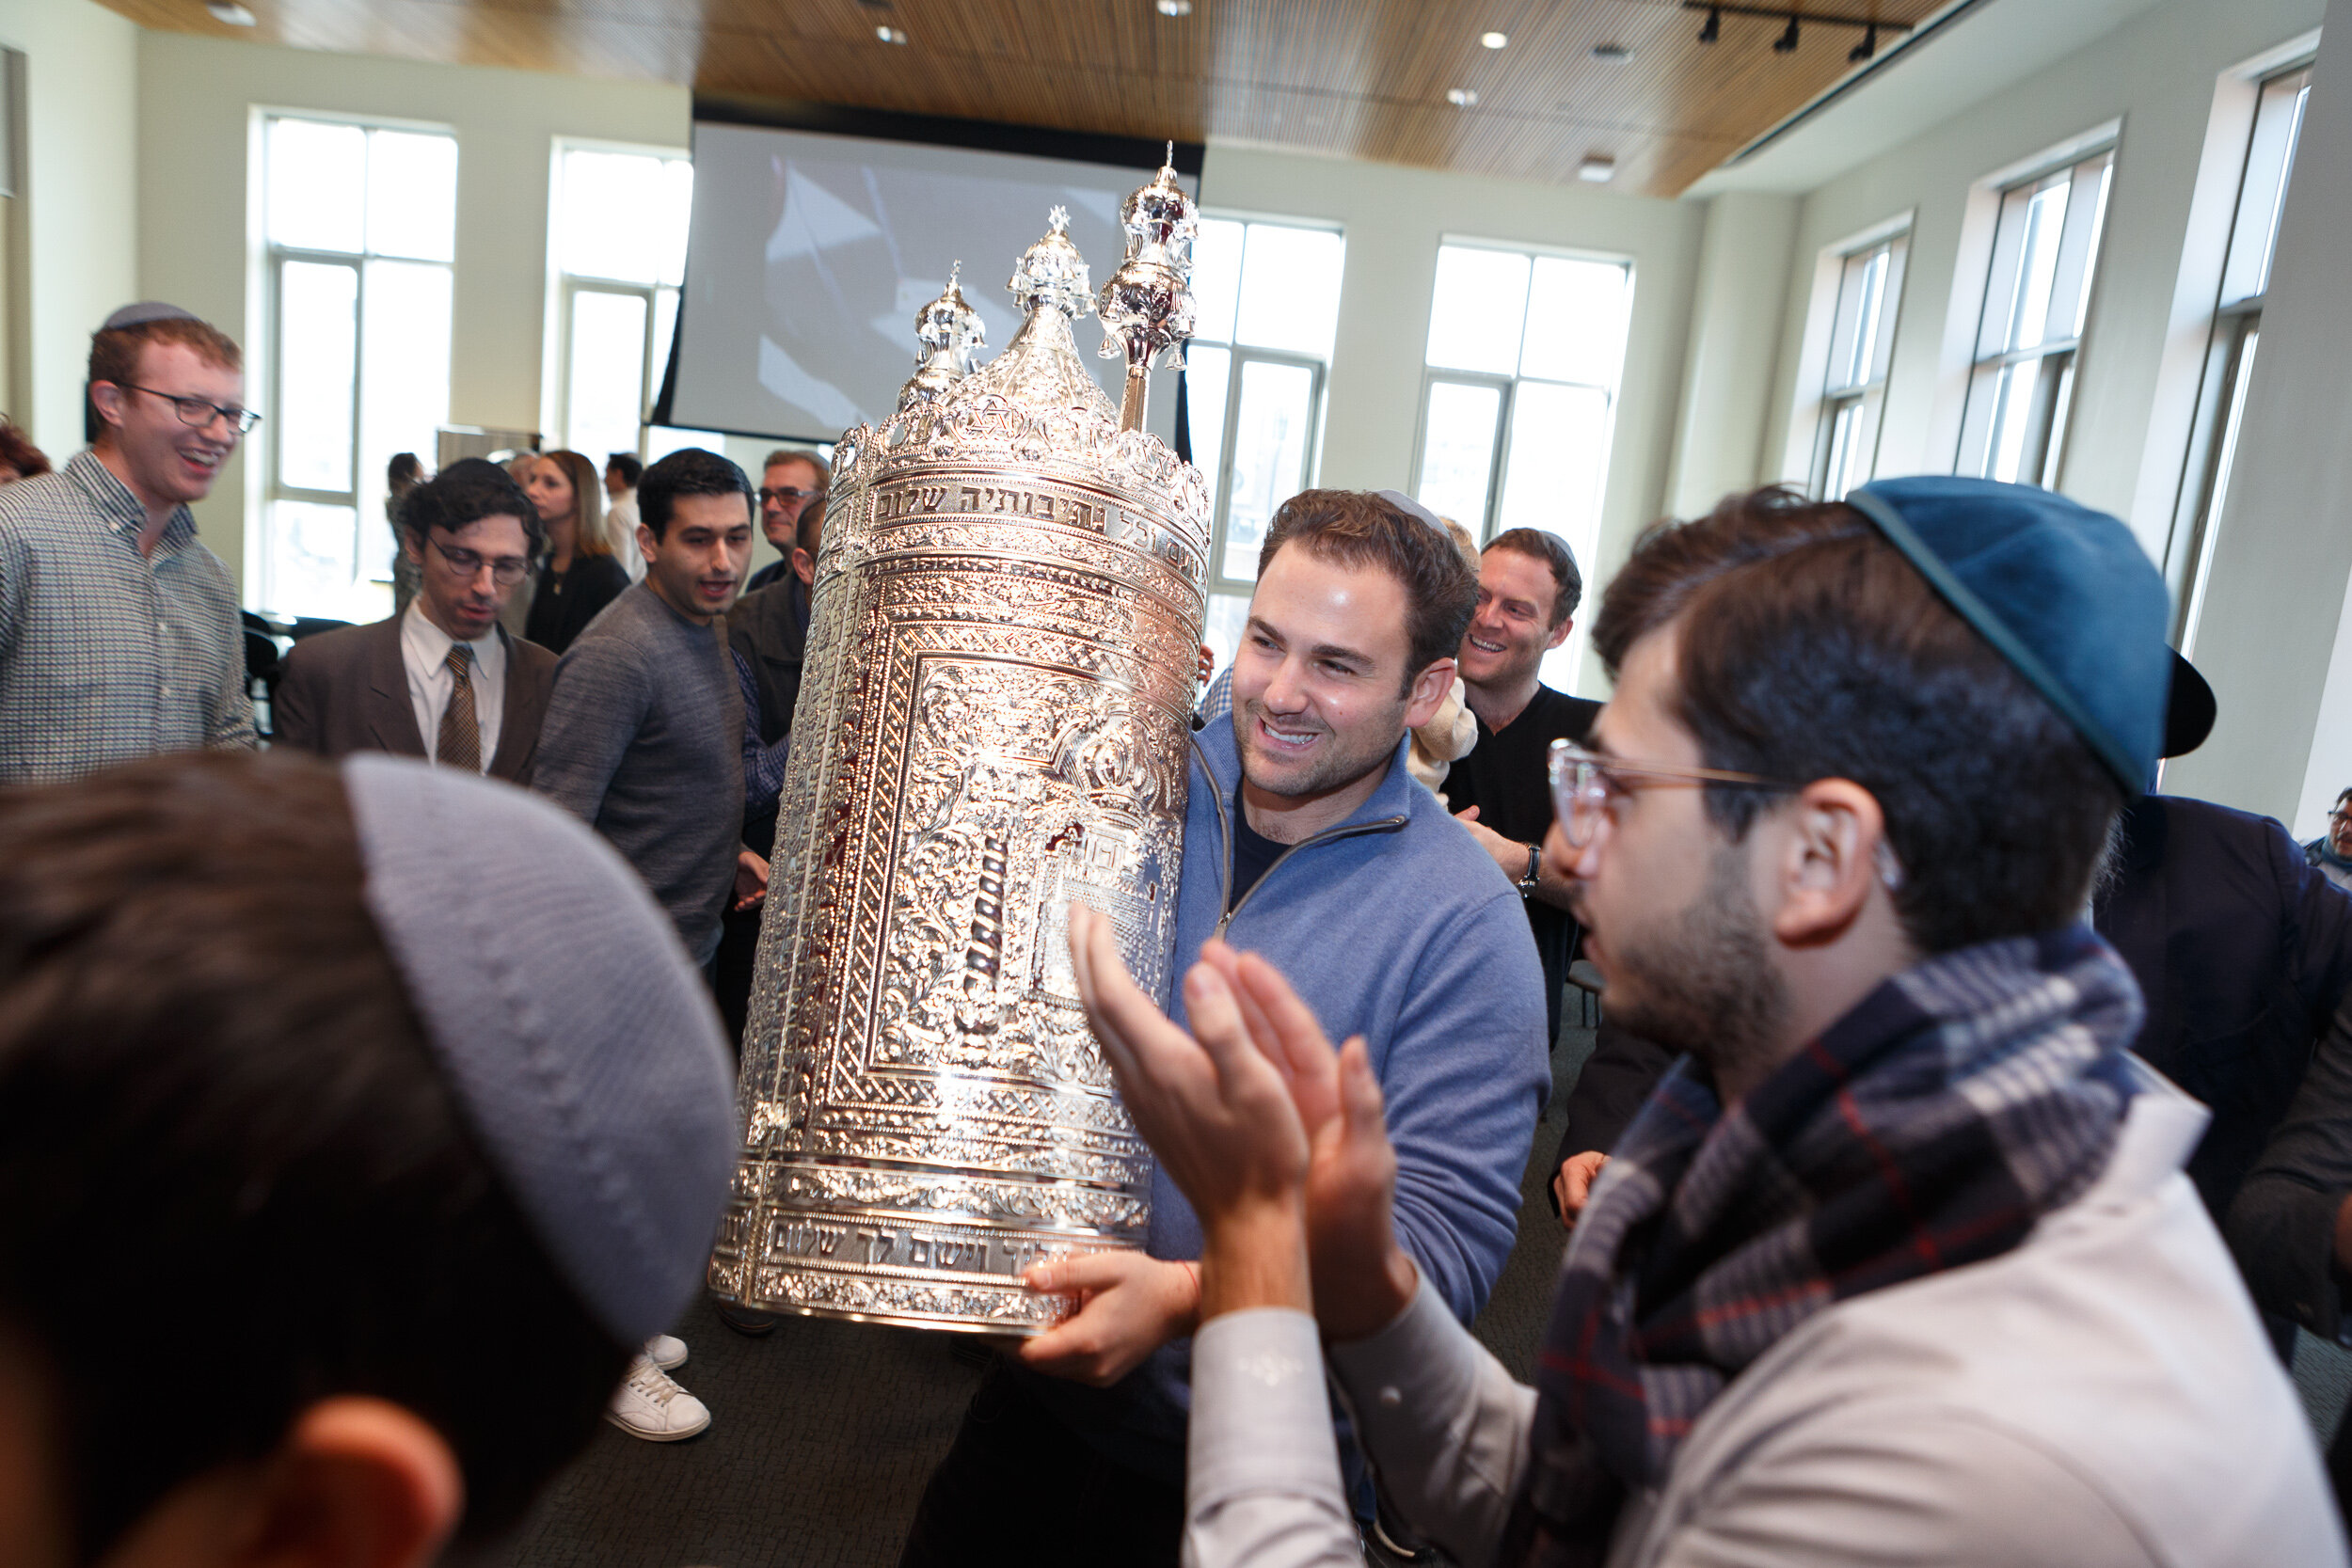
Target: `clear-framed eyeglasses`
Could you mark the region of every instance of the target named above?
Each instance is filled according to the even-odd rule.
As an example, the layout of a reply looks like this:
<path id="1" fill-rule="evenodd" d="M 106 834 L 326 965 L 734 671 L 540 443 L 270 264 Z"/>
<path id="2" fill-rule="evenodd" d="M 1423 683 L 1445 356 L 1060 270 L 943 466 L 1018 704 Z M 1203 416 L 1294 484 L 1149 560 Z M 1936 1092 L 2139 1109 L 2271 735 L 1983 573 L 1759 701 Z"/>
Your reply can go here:
<path id="1" fill-rule="evenodd" d="M 469 582 L 487 565 L 495 582 L 502 586 L 511 586 L 520 581 L 529 570 L 530 562 L 525 557 L 485 557 L 472 550 L 443 546 L 437 539 L 431 539 L 431 546 L 455 572 Z"/>
<path id="2" fill-rule="evenodd" d="M 1757 788 L 1774 792 L 1794 792 L 1804 785 L 1739 771 L 1636 762 L 1600 755 L 1564 739 L 1552 741 L 1548 757 L 1549 775 L 1558 821 L 1569 847 L 1581 849 L 1592 844 L 1608 817 L 1611 800 L 1632 791 L 1631 780 L 1705 784 L 1715 784 Z"/>

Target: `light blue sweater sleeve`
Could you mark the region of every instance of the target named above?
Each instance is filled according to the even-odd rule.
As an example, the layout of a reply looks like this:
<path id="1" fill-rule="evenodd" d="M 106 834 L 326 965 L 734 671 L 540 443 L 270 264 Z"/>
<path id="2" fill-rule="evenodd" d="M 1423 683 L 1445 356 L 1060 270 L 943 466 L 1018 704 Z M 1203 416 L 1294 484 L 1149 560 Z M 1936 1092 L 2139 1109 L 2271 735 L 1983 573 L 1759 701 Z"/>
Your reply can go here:
<path id="1" fill-rule="evenodd" d="M 1450 928 L 1423 946 L 1388 1049 L 1372 1062 L 1383 1088 L 1389 1131 L 1399 1163 L 1394 1210 L 1398 1237 L 1438 1295 L 1464 1323 L 1481 1309 L 1515 1242 L 1520 1181 L 1542 1105 L 1550 1086 L 1541 968 L 1518 895 L 1507 892 L 1463 909 Z"/>

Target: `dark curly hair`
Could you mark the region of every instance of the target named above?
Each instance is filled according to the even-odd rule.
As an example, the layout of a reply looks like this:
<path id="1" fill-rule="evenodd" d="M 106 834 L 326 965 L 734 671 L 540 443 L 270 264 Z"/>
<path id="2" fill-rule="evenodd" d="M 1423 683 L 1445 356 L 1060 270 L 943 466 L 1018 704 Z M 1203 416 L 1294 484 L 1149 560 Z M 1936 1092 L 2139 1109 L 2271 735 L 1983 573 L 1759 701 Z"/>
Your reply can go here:
<path id="1" fill-rule="evenodd" d="M 546 527 L 534 505 L 504 467 L 482 458 L 463 458 L 444 468 L 432 480 L 412 488 L 401 501 L 401 527 L 422 547 L 433 529 L 454 532 L 486 516 L 514 515 L 526 532 L 527 554 L 535 558 L 547 547 Z"/>

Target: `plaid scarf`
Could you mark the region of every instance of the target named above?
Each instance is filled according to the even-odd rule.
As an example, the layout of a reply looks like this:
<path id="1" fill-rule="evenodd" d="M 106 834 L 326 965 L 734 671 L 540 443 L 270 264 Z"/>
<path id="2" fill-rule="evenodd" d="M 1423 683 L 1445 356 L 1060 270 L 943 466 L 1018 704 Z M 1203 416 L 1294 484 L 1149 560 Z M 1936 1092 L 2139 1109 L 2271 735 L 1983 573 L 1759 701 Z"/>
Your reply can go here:
<path id="1" fill-rule="evenodd" d="M 2107 1164 L 2132 1086 L 2123 1056 L 2143 1018 L 2139 993 L 2125 965 L 2088 927 L 2003 941 L 1939 956 L 1893 976 L 1727 1111 L 1687 1058 L 1674 1068 L 1621 1138 L 1571 1243 L 1538 1370 L 1532 1458 L 1495 1561 L 1554 1568 L 1604 1561 L 1617 1512 L 1629 1491 L 1661 1485 L 1692 1427 L 1727 1382 L 1813 1313 L 1849 1297 L 2000 1255 L 2022 1241 L 2039 1218 L 2082 1194 Z"/>

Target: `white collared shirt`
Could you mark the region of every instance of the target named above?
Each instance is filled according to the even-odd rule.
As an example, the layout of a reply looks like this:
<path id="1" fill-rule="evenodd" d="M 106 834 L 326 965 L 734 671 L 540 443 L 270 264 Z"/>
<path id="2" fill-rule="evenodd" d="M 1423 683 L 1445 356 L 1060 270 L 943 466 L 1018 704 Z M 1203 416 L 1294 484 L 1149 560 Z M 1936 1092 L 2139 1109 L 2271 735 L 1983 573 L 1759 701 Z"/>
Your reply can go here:
<path id="1" fill-rule="evenodd" d="M 428 760 L 436 760 L 441 720 L 455 685 L 446 660 L 454 640 L 423 615 L 420 603 L 413 601 L 402 617 L 400 641 L 408 691 Z M 485 773 L 495 754 L 501 731 L 507 651 L 495 625 L 485 637 L 471 641 L 474 669 L 471 678 L 476 717 L 481 735 L 480 754 Z"/>

